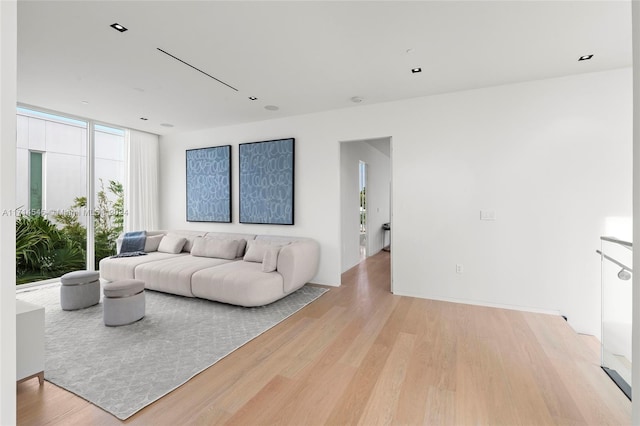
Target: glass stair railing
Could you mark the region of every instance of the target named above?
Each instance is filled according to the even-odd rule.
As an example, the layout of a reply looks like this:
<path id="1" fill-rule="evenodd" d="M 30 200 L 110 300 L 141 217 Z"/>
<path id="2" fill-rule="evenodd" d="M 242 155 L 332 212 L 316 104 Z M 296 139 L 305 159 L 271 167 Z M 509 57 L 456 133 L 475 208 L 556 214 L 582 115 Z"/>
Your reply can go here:
<path id="1" fill-rule="evenodd" d="M 625 394 L 631 400 L 632 342 L 632 263 L 632 243 L 611 237 L 601 237 L 601 249 L 596 251 L 601 257 L 601 304 L 601 367 Z"/>

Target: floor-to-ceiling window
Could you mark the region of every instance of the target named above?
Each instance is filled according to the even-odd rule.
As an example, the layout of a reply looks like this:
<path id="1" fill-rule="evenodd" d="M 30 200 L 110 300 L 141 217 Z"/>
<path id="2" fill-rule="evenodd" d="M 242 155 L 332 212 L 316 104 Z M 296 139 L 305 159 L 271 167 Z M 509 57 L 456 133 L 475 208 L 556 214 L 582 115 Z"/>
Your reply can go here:
<path id="1" fill-rule="evenodd" d="M 18 284 L 56 278 L 69 271 L 95 267 L 100 259 L 115 252 L 115 239 L 122 230 L 124 161 L 124 130 L 92 123 L 85 120 L 18 107 L 16 206 L 17 241 L 16 246 L 16 271 Z M 88 194 L 88 188 L 93 188 L 92 193 Z"/>
<path id="2" fill-rule="evenodd" d="M 98 270 L 98 264 L 101 259 L 115 254 L 115 245 L 117 237 L 123 231 L 124 219 L 124 189 L 123 185 L 125 173 L 125 130 L 97 124 L 94 127 L 94 182 L 95 240 L 95 269 Z"/>

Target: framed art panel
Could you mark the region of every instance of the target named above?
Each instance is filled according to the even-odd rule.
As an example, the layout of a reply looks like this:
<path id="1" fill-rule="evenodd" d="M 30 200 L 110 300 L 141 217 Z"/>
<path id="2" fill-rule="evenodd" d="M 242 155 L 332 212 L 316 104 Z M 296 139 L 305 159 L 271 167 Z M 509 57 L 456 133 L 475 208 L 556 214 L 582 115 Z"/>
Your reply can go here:
<path id="1" fill-rule="evenodd" d="M 231 222 L 231 145 L 224 146 L 186 150 L 186 211 L 187 221 L 194 222 Z"/>
<path id="2" fill-rule="evenodd" d="M 240 215 L 239 219 L 240 223 L 294 225 L 294 138 L 239 144 Z"/>

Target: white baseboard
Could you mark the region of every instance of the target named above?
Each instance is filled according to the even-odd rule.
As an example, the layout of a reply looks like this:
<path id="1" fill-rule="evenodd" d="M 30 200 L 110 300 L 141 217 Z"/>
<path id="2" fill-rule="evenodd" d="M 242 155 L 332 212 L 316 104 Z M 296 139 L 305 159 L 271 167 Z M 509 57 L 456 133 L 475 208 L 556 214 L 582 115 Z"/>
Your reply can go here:
<path id="1" fill-rule="evenodd" d="M 463 299 L 440 297 L 428 297 L 410 294 L 404 294 L 395 292 L 394 295 L 420 298 L 447 302 L 471 305 L 520 311 L 553 315 L 561 315 L 560 311 L 542 308 L 505 304 Z"/>

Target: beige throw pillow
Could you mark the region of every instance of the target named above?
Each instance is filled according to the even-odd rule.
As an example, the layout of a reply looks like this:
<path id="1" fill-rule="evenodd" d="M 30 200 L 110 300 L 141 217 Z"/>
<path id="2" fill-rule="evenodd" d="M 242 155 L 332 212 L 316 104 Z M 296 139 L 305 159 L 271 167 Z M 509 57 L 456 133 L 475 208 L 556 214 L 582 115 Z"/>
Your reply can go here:
<path id="1" fill-rule="evenodd" d="M 240 239 L 238 240 L 237 240 L 239 244 L 238 245 L 238 250 L 236 256 L 237 257 L 239 258 L 244 256 L 246 247 L 247 247 L 247 240 L 245 239 Z"/>
<path id="2" fill-rule="evenodd" d="M 238 240 L 233 240 L 214 238 L 204 238 L 196 238 L 191 249 L 191 255 L 196 256 L 203 257 L 227 259 L 235 259 L 237 255 L 239 242 Z"/>
<path id="3" fill-rule="evenodd" d="M 278 255 L 281 247 L 276 245 L 268 247 L 265 251 L 264 256 L 262 262 L 262 272 L 272 272 L 277 269 L 277 265 Z"/>
<path id="4" fill-rule="evenodd" d="M 173 236 L 169 235 L 165 235 L 161 240 L 157 251 L 166 253 L 177 254 L 181 252 L 186 242 L 186 238 Z"/>
<path id="5" fill-rule="evenodd" d="M 159 246 L 164 235 L 155 235 L 153 236 L 147 236 L 146 238 L 144 250 L 146 252 L 154 252 L 158 250 Z"/>
<path id="6" fill-rule="evenodd" d="M 272 246 L 269 242 L 260 240 L 248 240 L 247 245 L 246 252 L 243 258 L 244 261 L 261 263 L 263 260 L 265 252 L 270 246 Z"/>

